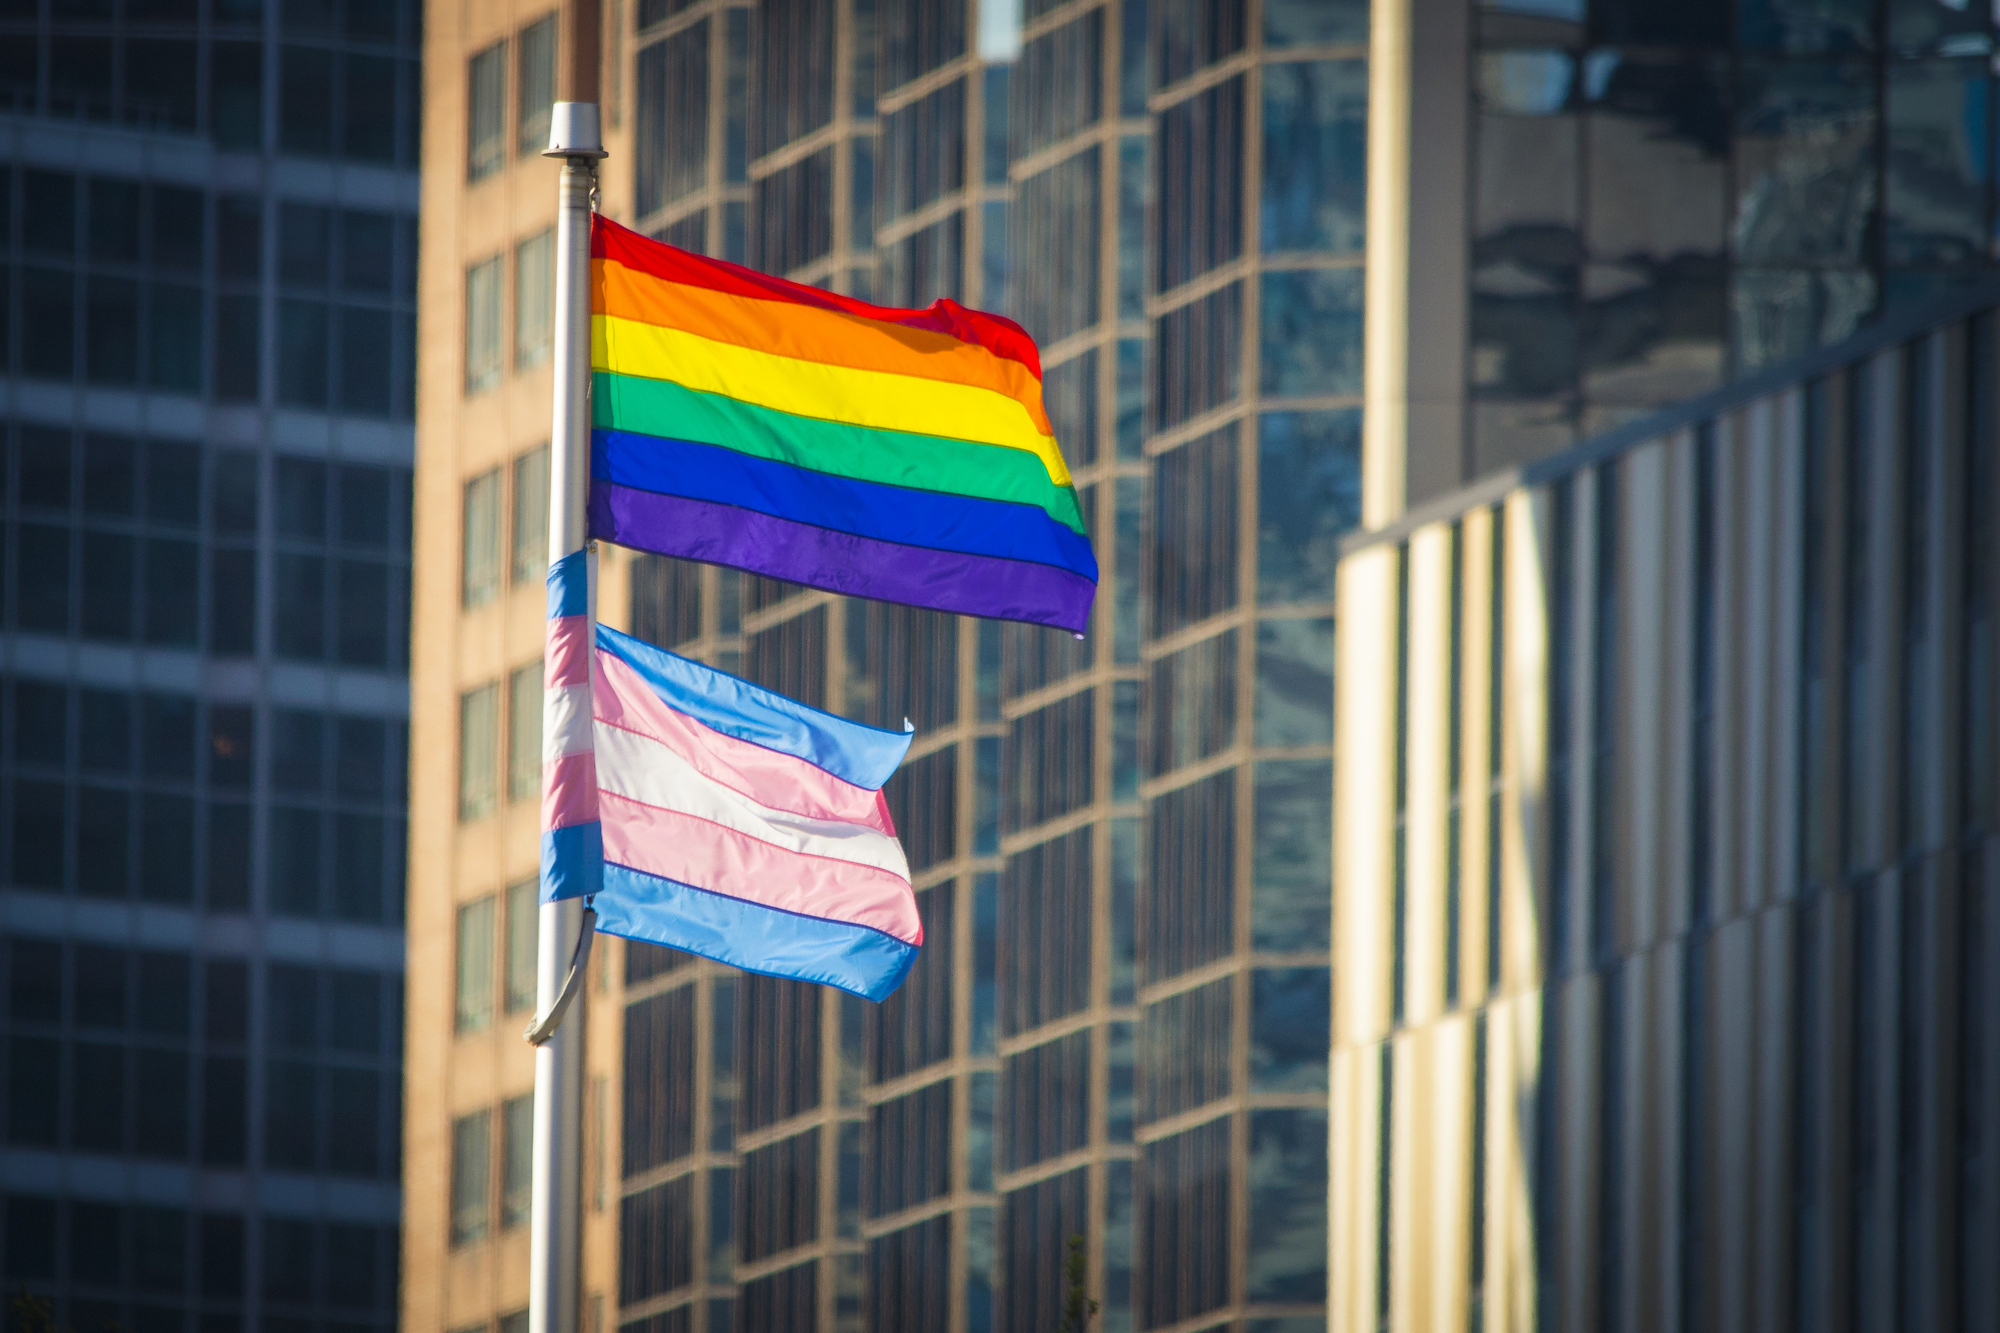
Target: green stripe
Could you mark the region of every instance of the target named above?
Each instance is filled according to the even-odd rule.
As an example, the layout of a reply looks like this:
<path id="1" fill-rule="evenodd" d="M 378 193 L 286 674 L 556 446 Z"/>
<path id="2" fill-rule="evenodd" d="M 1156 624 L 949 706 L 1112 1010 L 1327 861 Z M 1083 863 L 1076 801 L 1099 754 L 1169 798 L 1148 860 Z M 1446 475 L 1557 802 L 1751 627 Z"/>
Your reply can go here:
<path id="1" fill-rule="evenodd" d="M 714 445 L 749 455 L 848 478 L 1038 507 L 1079 534 L 1087 533 L 1073 487 L 1054 485 L 1042 461 L 1028 451 L 1001 446 L 821 421 L 686 388 L 673 382 L 599 371 L 593 374 L 593 418 L 595 426 Z"/>

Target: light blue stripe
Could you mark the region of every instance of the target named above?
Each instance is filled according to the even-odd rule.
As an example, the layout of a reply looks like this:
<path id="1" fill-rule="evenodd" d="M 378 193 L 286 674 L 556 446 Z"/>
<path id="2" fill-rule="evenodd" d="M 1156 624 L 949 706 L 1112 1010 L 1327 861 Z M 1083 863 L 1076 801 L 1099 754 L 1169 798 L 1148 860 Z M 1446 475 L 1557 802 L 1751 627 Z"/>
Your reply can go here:
<path id="1" fill-rule="evenodd" d="M 857 786 L 878 791 L 903 759 L 914 737 L 911 733 L 889 731 L 839 718 L 599 624 L 596 633 L 597 646 L 623 660 L 671 707 L 718 732 L 808 762 Z"/>
<path id="2" fill-rule="evenodd" d="M 586 551 L 579 550 L 560 559 L 549 567 L 546 577 L 549 619 L 585 615 L 588 609 L 588 568 Z"/>
<path id="3" fill-rule="evenodd" d="M 603 866 L 603 888 L 594 902 L 600 932 L 672 947 L 752 972 L 830 985 L 877 1002 L 897 990 L 916 958 L 917 947 L 868 927 L 799 915 L 733 898 L 613 864 Z"/>
<path id="4" fill-rule="evenodd" d="M 545 903 L 561 899 L 588 896 L 599 892 L 604 870 L 601 821 L 593 821 L 544 832 L 541 846 L 541 901 Z"/>

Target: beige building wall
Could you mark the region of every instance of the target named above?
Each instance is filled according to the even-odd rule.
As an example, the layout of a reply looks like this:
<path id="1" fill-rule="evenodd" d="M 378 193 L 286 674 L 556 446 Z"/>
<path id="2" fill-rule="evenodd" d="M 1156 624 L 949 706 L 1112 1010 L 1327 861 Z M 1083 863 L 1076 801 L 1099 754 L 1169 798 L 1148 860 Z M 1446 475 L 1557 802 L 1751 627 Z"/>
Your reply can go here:
<path id="1" fill-rule="evenodd" d="M 455 1033 L 458 910 L 496 894 L 495 927 L 504 928 L 506 886 L 539 874 L 540 793 L 510 800 L 506 785 L 507 676 L 541 659 L 546 611 L 541 573 L 516 579 L 511 560 L 516 459 L 547 443 L 551 422 L 550 365 L 516 366 L 515 325 L 517 246 L 554 225 L 558 163 L 516 146 L 520 33 L 539 19 L 558 13 L 556 97 L 588 100 L 596 95 L 599 7 L 590 0 L 551 6 L 541 0 L 447 0 L 426 5 L 420 310 L 413 588 L 411 770 L 402 1327 L 413 1332 L 488 1328 L 527 1307 L 529 1228 L 501 1226 L 500 1105 L 533 1090 L 533 1059 L 520 1034 L 530 1016 L 495 998 L 493 1020 L 477 1033 Z M 599 949 L 598 984 L 573 1013 L 588 1035 L 582 1324 L 586 1333 L 603 1327 L 599 1313 L 616 1273 L 613 1226 L 603 1206 L 604 1163 L 617 1122 L 602 1109 L 601 1080 L 615 1070 L 617 1029 L 590 1000 L 608 980 L 620 946 Z M 452 1126 L 456 1118 L 484 1110 L 493 1111 L 490 1228 L 485 1242 L 451 1247 Z M 500 686 L 499 808 L 489 817 L 460 821 L 460 697 L 492 683 Z M 467 181 L 469 59 L 504 40 L 507 44 L 506 161 L 496 174 Z M 466 483 L 496 468 L 501 476 L 501 584 L 497 597 L 466 610 L 461 571 Z M 501 258 L 502 369 L 494 388 L 467 393 L 467 269 Z M 600 566 L 600 600 L 614 624 L 623 605 L 623 566 L 613 557 Z M 630 127 L 607 123 L 604 137 L 614 163 L 625 160 Z M 606 172 L 601 189 L 614 200 L 630 173 Z M 493 944 L 497 990 L 503 936 Z"/>

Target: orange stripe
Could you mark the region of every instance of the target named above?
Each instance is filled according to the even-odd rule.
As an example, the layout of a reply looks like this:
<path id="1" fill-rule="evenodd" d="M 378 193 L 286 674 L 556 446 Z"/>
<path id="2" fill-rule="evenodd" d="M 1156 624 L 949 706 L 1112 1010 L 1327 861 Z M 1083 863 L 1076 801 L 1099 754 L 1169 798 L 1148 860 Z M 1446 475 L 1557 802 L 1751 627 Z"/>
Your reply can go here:
<path id="1" fill-rule="evenodd" d="M 592 260 L 593 313 L 689 332 L 719 342 L 802 360 L 854 369 L 878 371 L 988 389 L 1019 401 L 1041 433 L 1055 434 L 1042 403 L 1041 384 L 1022 364 L 943 334 L 899 326 L 814 307 L 745 297 L 659 278 L 610 259 Z"/>

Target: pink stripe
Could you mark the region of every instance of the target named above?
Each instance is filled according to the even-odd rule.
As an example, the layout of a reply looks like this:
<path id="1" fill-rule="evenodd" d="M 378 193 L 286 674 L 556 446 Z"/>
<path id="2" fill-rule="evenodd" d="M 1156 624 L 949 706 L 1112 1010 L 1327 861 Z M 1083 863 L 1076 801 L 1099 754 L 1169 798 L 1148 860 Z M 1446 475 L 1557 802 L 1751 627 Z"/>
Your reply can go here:
<path id="1" fill-rule="evenodd" d="M 644 736 L 667 747 L 709 779 L 770 808 L 814 818 L 858 824 L 896 836 L 881 794 L 846 782 L 808 762 L 717 732 L 669 707 L 627 664 L 610 652 L 598 652 L 598 686 L 592 698 L 596 721 Z"/>
<path id="2" fill-rule="evenodd" d="M 914 945 L 922 943 L 922 928 L 910 883 L 890 872 L 853 863 L 793 852 L 695 817 L 646 805 L 608 792 L 600 793 L 606 861 L 760 905 L 813 917 L 868 926 Z"/>
<path id="3" fill-rule="evenodd" d="M 548 620 L 546 635 L 544 688 L 553 688 L 588 683 L 587 618 L 583 616 L 567 616 Z"/>
<path id="4" fill-rule="evenodd" d="M 594 751 L 568 755 L 544 764 L 543 779 L 542 828 L 546 831 L 599 820 L 599 800 Z"/>

